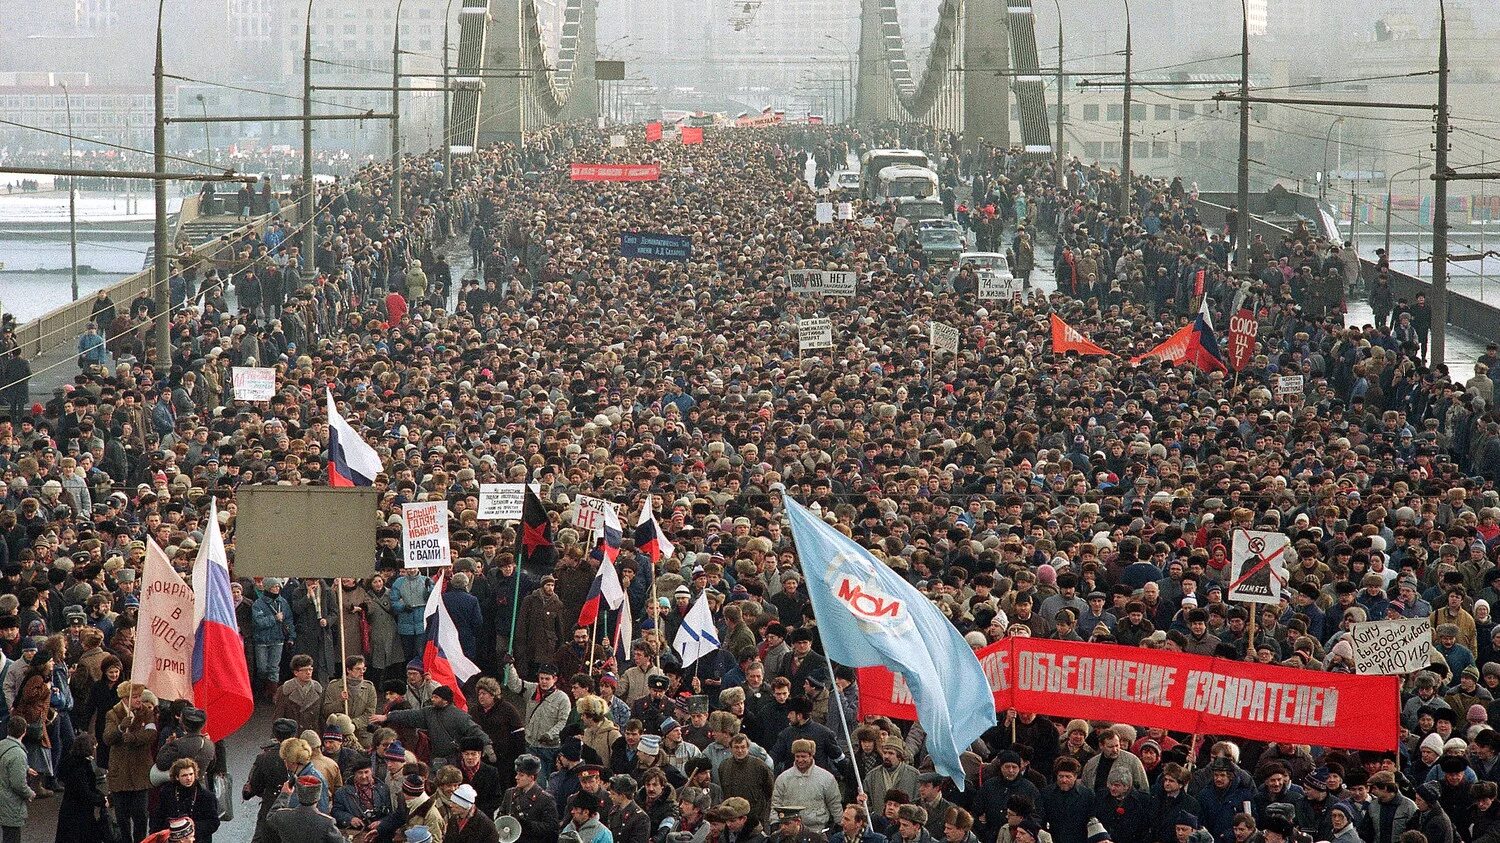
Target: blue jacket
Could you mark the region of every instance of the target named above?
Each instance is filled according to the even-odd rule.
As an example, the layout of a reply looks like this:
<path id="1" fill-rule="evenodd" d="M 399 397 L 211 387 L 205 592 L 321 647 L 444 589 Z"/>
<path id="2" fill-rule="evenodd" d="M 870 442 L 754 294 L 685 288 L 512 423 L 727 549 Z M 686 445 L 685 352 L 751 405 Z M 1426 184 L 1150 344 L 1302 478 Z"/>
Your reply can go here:
<path id="1" fill-rule="evenodd" d="M 422 635 L 425 631 L 425 622 L 423 616 L 427 599 L 433 587 L 432 580 L 420 574 L 415 577 L 400 576 L 391 584 L 391 602 L 397 618 L 397 635 Z"/>
<path id="2" fill-rule="evenodd" d="M 86 333 L 79 338 L 78 349 L 79 354 L 87 364 L 107 365 L 108 357 L 104 337 L 97 333 Z"/>
<path id="3" fill-rule="evenodd" d="M 450 588 L 443 593 L 443 602 L 457 632 L 461 647 L 465 654 L 471 657 L 477 654 L 478 634 L 483 624 L 483 618 L 478 599 L 468 592 Z"/>
<path id="4" fill-rule="evenodd" d="M 292 611 L 289 604 L 283 596 L 263 592 L 252 605 L 253 635 L 255 644 L 271 644 L 284 643 L 293 639 Z M 276 619 L 277 612 L 283 616 L 281 622 Z"/>
<path id="5" fill-rule="evenodd" d="M 1250 788 L 1235 781 L 1224 791 L 1219 791 L 1211 784 L 1195 794 L 1200 806 L 1199 818 L 1205 828 L 1217 839 L 1223 839 L 1232 832 L 1233 816 L 1242 811 L 1245 802 L 1252 801 L 1255 795 Z"/>

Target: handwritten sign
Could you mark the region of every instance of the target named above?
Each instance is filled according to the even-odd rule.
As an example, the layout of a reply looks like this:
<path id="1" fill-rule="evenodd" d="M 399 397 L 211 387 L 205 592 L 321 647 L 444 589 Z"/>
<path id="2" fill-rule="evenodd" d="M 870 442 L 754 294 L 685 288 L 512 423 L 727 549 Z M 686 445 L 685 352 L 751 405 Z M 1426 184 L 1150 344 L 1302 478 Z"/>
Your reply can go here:
<path id="1" fill-rule="evenodd" d="M 798 332 L 799 350 L 805 352 L 810 350 L 829 349 L 833 347 L 833 336 L 831 319 L 825 317 L 798 319 Z"/>
<path id="2" fill-rule="evenodd" d="M 269 401 L 274 397 L 276 389 L 276 369 L 261 367 L 232 367 L 233 390 L 235 399 L 245 401 Z"/>
<path id="3" fill-rule="evenodd" d="M 957 328 L 943 323 L 933 321 L 930 325 L 929 335 L 931 346 L 934 352 L 946 352 L 954 355 L 958 353 L 960 341 L 960 333 Z"/>
<path id="4" fill-rule="evenodd" d="M 603 523 L 605 509 L 612 505 L 606 500 L 585 495 L 578 495 L 570 510 L 573 525 L 582 531 L 595 531 Z"/>
<path id="5" fill-rule="evenodd" d="M 1225 600 L 1279 605 L 1283 586 L 1288 576 L 1285 553 L 1290 543 L 1289 536 L 1279 532 L 1240 529 L 1233 531 L 1231 565 Z"/>
<path id="6" fill-rule="evenodd" d="M 194 623 L 194 596 L 187 583 L 174 569 L 164 553 L 154 540 L 148 539 L 146 560 L 142 572 L 137 637 L 130 681 L 142 684 L 163 700 L 194 700 L 191 672 L 195 642 Z"/>
<path id="7" fill-rule="evenodd" d="M 837 219 L 845 221 L 854 219 L 853 206 L 851 202 L 839 202 L 837 210 Z"/>
<path id="8" fill-rule="evenodd" d="M 626 137 L 622 134 L 612 134 L 610 138 L 610 148 L 625 148 L 627 145 Z"/>
<path id="9" fill-rule="evenodd" d="M 518 520 L 522 518 L 524 501 L 524 484 L 515 483 L 505 484 L 481 484 L 477 516 L 478 520 Z"/>
<path id="10" fill-rule="evenodd" d="M 1304 394 L 1304 376 L 1300 375 L 1285 375 L 1278 378 L 1277 387 L 1277 394 L 1280 396 L 1287 396 L 1300 395 Z"/>
<path id="11" fill-rule="evenodd" d="M 416 568 L 441 566 L 449 564 L 448 508 L 445 500 L 402 504 L 405 566 Z"/>
<path id="12" fill-rule="evenodd" d="M 1354 623 L 1351 629 L 1351 641 L 1354 649 L 1356 673 L 1370 675 L 1401 675 L 1424 669 L 1429 665 L 1432 648 L 1432 624 L 1429 616 L 1410 619 Z"/>
<path id="13" fill-rule="evenodd" d="M 788 281 L 792 293 L 831 296 L 852 297 L 856 295 L 858 274 L 850 271 L 788 270 Z"/>
<path id="14" fill-rule="evenodd" d="M 833 203 L 827 202 L 818 202 L 815 208 L 815 216 L 816 222 L 821 224 L 832 223 L 834 220 L 834 207 Z"/>

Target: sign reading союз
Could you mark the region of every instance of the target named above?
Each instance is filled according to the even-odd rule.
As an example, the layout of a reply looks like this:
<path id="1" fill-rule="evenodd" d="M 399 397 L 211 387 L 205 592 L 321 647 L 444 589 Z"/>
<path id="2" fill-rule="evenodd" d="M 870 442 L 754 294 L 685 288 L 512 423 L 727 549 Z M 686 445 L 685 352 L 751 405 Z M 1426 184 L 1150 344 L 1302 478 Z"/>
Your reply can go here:
<path id="1" fill-rule="evenodd" d="M 1050 716 L 1104 720 L 1193 732 L 1230 735 L 1272 742 L 1305 743 L 1345 748 L 1381 750 L 1395 747 L 1399 730 L 1395 678 L 1326 673 L 1112 645 L 1009 637 L 976 653 L 992 688 L 996 710 L 1013 709 Z M 904 680 L 882 667 L 859 669 L 861 717 L 878 714 L 914 720 L 915 710 Z"/>

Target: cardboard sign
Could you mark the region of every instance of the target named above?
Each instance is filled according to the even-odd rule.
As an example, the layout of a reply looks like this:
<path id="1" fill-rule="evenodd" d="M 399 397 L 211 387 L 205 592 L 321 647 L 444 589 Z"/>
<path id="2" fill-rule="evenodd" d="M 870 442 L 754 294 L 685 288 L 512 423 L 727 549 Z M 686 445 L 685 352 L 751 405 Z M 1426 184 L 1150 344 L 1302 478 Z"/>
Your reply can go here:
<path id="1" fill-rule="evenodd" d="M 1432 648 L 1432 624 L 1429 616 L 1410 619 L 1354 623 L 1351 630 L 1351 642 L 1354 648 L 1356 673 L 1367 675 L 1402 675 L 1424 669 L 1429 665 Z"/>
<path id="2" fill-rule="evenodd" d="M 232 367 L 233 393 L 236 400 L 247 401 L 271 401 L 276 391 L 276 369 L 261 367 Z"/>
<path id="3" fill-rule="evenodd" d="M 1304 376 L 1300 375 L 1286 375 L 1278 377 L 1277 388 L 1277 392 L 1278 396 L 1285 396 L 1300 395 L 1304 394 Z"/>
<path id="4" fill-rule="evenodd" d="M 442 566 L 450 563 L 448 525 L 448 510 L 446 500 L 402 504 L 403 526 L 403 544 L 406 566 L 416 568 Z"/>
<path id="5" fill-rule="evenodd" d="M 938 322 L 931 322 L 929 328 L 929 335 L 930 343 L 934 352 L 946 352 L 954 355 L 958 353 L 960 341 L 960 332 L 958 328 Z"/>
<path id="6" fill-rule="evenodd" d="M 481 484 L 478 504 L 477 519 L 482 520 L 521 520 L 523 511 L 525 485 L 518 483 Z"/>
<path id="7" fill-rule="evenodd" d="M 1011 293 L 1011 285 L 1001 277 L 993 273 L 981 272 L 978 276 L 977 295 L 980 300 L 999 300 L 1008 298 Z"/>
<path id="8" fill-rule="evenodd" d="M 858 274 L 850 271 L 788 270 L 788 280 L 792 293 L 831 296 L 852 297 L 856 295 Z"/>
<path id="9" fill-rule="evenodd" d="M 608 501 L 598 498 L 583 495 L 579 495 L 570 509 L 570 514 L 573 525 L 581 531 L 593 532 L 603 523 L 605 510 L 612 505 Z"/>
<path id="10" fill-rule="evenodd" d="M 1291 539 L 1284 533 L 1267 531 L 1236 529 L 1233 534 L 1231 563 L 1225 600 L 1276 605 L 1281 601 L 1282 588 L 1288 577 L 1285 554 Z"/>
<path id="11" fill-rule="evenodd" d="M 834 220 L 834 207 L 832 203 L 828 202 L 818 202 L 815 208 L 815 219 L 817 223 L 823 224 L 832 223 Z"/>
<path id="12" fill-rule="evenodd" d="M 831 319 L 825 317 L 798 319 L 798 332 L 799 350 L 804 352 L 810 350 L 831 349 L 833 345 L 833 335 Z"/>
<path id="13" fill-rule="evenodd" d="M 687 261 L 691 258 L 692 242 L 689 236 L 639 232 L 622 232 L 620 236 L 620 252 L 623 257 L 634 258 Z"/>

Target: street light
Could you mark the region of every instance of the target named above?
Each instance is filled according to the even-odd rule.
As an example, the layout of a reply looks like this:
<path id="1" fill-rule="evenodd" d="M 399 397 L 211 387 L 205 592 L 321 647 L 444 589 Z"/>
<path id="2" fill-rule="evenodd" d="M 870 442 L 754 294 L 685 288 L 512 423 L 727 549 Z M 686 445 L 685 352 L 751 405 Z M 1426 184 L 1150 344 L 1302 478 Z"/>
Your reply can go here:
<path id="1" fill-rule="evenodd" d="M 1334 129 L 1343 123 L 1345 118 L 1339 115 L 1330 125 L 1325 137 L 1325 142 L 1319 192 L 1319 200 L 1326 199 L 1328 181 L 1330 177 L 1328 170 L 1328 153 Z"/>
<path id="2" fill-rule="evenodd" d="M 302 228 L 301 270 L 304 281 L 310 281 L 315 277 L 316 219 L 316 197 L 313 167 L 312 125 L 312 51 L 311 22 L 314 0 L 308 0 L 306 14 L 303 71 L 303 158 L 302 162 L 303 188 L 299 203 Z"/>
<path id="3" fill-rule="evenodd" d="M 1238 211 L 1235 228 L 1231 234 L 1234 238 L 1235 267 L 1243 271 L 1248 271 L 1249 265 L 1249 148 L 1250 120 L 1249 85 L 1249 45 L 1248 0 L 1242 0 L 1242 37 L 1239 130 L 1239 155 L 1237 179 L 1237 193 Z"/>
<path id="4" fill-rule="evenodd" d="M 73 301 L 78 301 L 79 295 L 76 214 L 76 176 L 68 177 L 69 199 L 70 245 L 71 267 L 71 292 Z M 67 83 L 63 82 L 61 86 L 64 94 L 67 126 L 67 134 L 69 167 L 77 166 L 74 157 L 74 131 L 71 108 L 71 96 Z M 102 331 L 108 326 L 100 326 Z"/>
<path id="5" fill-rule="evenodd" d="M 1057 185 L 1059 189 L 1065 189 L 1064 158 L 1063 146 L 1064 138 L 1064 118 L 1063 91 L 1064 87 L 1063 52 L 1064 29 L 1060 0 L 1053 0 L 1057 12 L 1058 36 L 1057 83 L 1056 132 L 1054 155 Z"/>
<path id="6" fill-rule="evenodd" d="M 445 10 L 444 23 L 444 35 L 442 59 L 443 69 L 443 141 L 442 148 L 445 188 L 452 189 L 452 166 L 451 149 L 452 145 L 451 122 L 451 71 L 449 57 L 451 37 L 452 7 L 453 0 L 448 0 Z"/>
<path id="7" fill-rule="evenodd" d="M 392 49 L 393 63 L 391 90 L 392 99 L 391 150 L 393 173 L 392 205 L 394 217 L 398 225 L 401 212 L 403 184 L 401 160 L 400 121 L 400 71 L 401 65 L 400 30 L 401 10 L 405 0 L 397 0 L 395 11 L 393 30 L 393 45 Z"/>
<path id="8" fill-rule="evenodd" d="M 1399 171 L 1389 176 L 1387 180 L 1387 187 L 1385 199 L 1384 247 L 1387 260 L 1390 260 L 1392 243 L 1391 226 L 1392 202 L 1392 186 L 1397 176 L 1412 172 L 1421 172 L 1429 168 L 1433 165 L 1422 162 L 1419 155 L 1417 164 Z M 1418 206 L 1420 210 L 1420 190 L 1421 180 L 1417 179 L 1419 193 Z"/>
<path id="9" fill-rule="evenodd" d="M 831 41 L 838 45 L 841 51 L 841 62 L 845 74 L 842 78 L 840 95 L 843 99 L 842 118 L 841 122 L 847 122 L 852 96 L 852 89 L 854 82 L 852 69 L 853 61 L 850 57 L 855 55 L 855 51 L 851 50 L 846 42 L 830 34 L 825 33 L 825 39 Z"/>
<path id="10" fill-rule="evenodd" d="M 209 171 L 213 171 L 213 153 L 210 135 L 210 127 L 206 119 L 208 115 L 205 96 L 200 93 L 196 95 L 196 100 L 200 105 L 205 121 L 203 125 L 204 129 L 205 153 L 207 159 Z"/>
<path id="11" fill-rule="evenodd" d="M 171 353 L 170 320 L 170 302 L 168 278 L 169 261 L 167 223 L 167 187 L 165 179 L 153 178 L 154 198 L 154 262 L 153 281 L 158 322 L 156 326 L 156 365 L 161 372 L 170 365 Z M 158 0 L 158 8 L 153 79 L 155 114 L 153 153 L 153 169 L 156 174 L 166 173 L 166 124 L 164 82 L 164 45 L 163 24 L 165 0 Z"/>
<path id="12" fill-rule="evenodd" d="M 1121 159 L 1122 165 L 1122 179 L 1120 189 L 1120 211 L 1123 217 L 1128 217 L 1130 209 L 1131 185 L 1131 115 L 1132 93 L 1132 68 L 1133 46 L 1129 0 L 1123 0 L 1126 20 L 1125 35 L 1125 66 L 1123 92 L 1122 141 Z"/>

